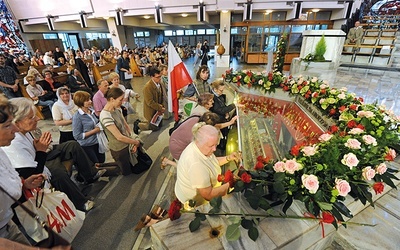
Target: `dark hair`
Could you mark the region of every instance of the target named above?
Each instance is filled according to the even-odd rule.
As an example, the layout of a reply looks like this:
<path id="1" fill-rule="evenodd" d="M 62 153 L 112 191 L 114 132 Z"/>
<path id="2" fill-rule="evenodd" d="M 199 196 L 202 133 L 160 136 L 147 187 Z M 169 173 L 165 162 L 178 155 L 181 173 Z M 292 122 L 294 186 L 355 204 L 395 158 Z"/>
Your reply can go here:
<path id="1" fill-rule="evenodd" d="M 76 91 L 73 96 L 73 100 L 75 104 L 76 105 L 80 108 L 84 106 L 84 102 L 89 101 L 91 97 L 89 93 L 85 91 Z"/>
<path id="2" fill-rule="evenodd" d="M 107 100 L 110 100 L 112 98 L 116 99 L 119 98 L 119 97 L 124 95 L 124 91 L 119 88 L 111 88 L 105 93 L 104 97 L 105 96 Z"/>
<path id="3" fill-rule="evenodd" d="M 0 94 L 0 123 L 4 123 L 8 120 L 9 116 L 14 114 L 14 113 L 17 109 L 17 107 L 11 104 L 9 100 L 4 94 Z"/>
<path id="4" fill-rule="evenodd" d="M 149 75 L 152 77 L 156 75 L 156 74 L 160 74 L 160 70 L 159 69 L 155 67 L 151 67 L 149 71 Z"/>
<path id="5" fill-rule="evenodd" d="M 203 65 L 201 66 L 200 67 L 196 74 L 196 79 L 201 80 L 199 79 L 203 80 L 200 78 L 200 73 L 206 71 L 210 72 L 208 71 L 210 71 L 208 67 L 209 66 Z M 208 80 L 210 77 L 210 73 L 208 77 L 206 80 Z"/>
<path id="6" fill-rule="evenodd" d="M 205 112 L 200 118 L 198 122 L 204 122 L 208 125 L 210 125 L 214 126 L 219 123 L 220 123 L 220 119 L 218 115 L 216 113 L 210 112 Z"/>

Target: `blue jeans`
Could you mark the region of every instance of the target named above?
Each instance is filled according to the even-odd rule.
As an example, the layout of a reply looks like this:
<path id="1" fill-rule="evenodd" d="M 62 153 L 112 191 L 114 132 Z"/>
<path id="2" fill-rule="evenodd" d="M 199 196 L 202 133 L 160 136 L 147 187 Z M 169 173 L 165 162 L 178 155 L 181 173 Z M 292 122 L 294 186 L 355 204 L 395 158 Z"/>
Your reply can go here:
<path id="1" fill-rule="evenodd" d="M 42 106 L 48 106 L 51 111 L 52 109 L 52 107 L 54 103 L 55 102 L 51 100 L 47 100 L 45 101 L 39 100 L 39 103 L 38 101 L 37 105 Z"/>

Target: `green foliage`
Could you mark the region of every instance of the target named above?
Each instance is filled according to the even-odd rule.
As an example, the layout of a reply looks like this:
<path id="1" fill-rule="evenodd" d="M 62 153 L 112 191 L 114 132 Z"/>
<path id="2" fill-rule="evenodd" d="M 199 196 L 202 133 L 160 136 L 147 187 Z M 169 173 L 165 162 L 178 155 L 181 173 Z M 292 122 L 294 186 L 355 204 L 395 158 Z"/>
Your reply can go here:
<path id="1" fill-rule="evenodd" d="M 319 41 L 316 46 L 315 50 L 315 54 L 314 57 L 315 61 L 325 61 L 324 55 L 326 51 L 327 47 L 326 42 L 324 35 L 322 35 L 321 39 Z"/>

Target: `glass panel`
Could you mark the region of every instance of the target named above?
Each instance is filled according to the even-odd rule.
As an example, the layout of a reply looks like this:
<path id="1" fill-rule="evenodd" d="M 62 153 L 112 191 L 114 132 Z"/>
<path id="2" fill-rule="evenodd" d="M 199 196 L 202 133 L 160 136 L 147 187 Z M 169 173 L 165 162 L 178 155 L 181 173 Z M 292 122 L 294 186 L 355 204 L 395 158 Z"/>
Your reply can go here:
<path id="1" fill-rule="evenodd" d="M 285 21 L 286 16 L 286 12 L 274 12 L 270 13 L 272 14 L 272 21 Z"/>
<path id="2" fill-rule="evenodd" d="M 197 32 L 198 35 L 204 35 L 205 33 L 205 29 L 198 29 Z"/>
<path id="3" fill-rule="evenodd" d="M 57 34 L 53 33 L 55 34 L 43 34 L 44 39 L 58 39 L 58 38 Z"/>
<path id="4" fill-rule="evenodd" d="M 318 12 L 317 11 L 315 19 L 318 20 L 330 20 L 331 12 L 329 11 L 323 11 L 321 12 L 322 11 Z"/>
<path id="5" fill-rule="evenodd" d="M 184 35 L 184 30 L 176 30 L 176 35 L 180 36 Z"/>
<path id="6" fill-rule="evenodd" d="M 274 26 L 270 26 L 270 32 L 273 33 L 282 33 L 284 28 L 284 26 L 282 25 L 272 25 Z"/>
<path id="7" fill-rule="evenodd" d="M 206 32 L 206 34 L 211 35 L 211 34 L 215 34 L 215 29 L 207 29 Z"/>
<path id="8" fill-rule="evenodd" d="M 293 25 L 292 28 L 292 33 L 302 33 L 305 29 L 306 31 L 307 26 L 305 25 Z"/>
<path id="9" fill-rule="evenodd" d="M 328 29 L 328 25 L 321 25 L 321 30 L 327 30 Z"/>
<path id="10" fill-rule="evenodd" d="M 291 31 L 291 25 L 286 25 L 284 28 L 284 33 L 290 33 Z"/>
<path id="11" fill-rule="evenodd" d="M 264 44 L 263 52 L 264 51 L 275 50 L 278 42 L 280 38 L 280 34 L 270 34 L 269 36 L 265 35 Z"/>
<path id="12" fill-rule="evenodd" d="M 149 31 L 145 31 L 144 34 L 145 37 L 149 37 L 150 36 L 150 32 Z"/>
<path id="13" fill-rule="evenodd" d="M 173 35 L 172 30 L 165 30 L 164 33 L 165 36 L 172 36 Z"/>
<path id="14" fill-rule="evenodd" d="M 252 34 L 254 35 L 249 35 L 248 46 L 248 51 L 251 52 L 259 52 L 261 49 L 261 34 Z"/>
<path id="15" fill-rule="evenodd" d="M 136 32 L 137 37 L 143 37 L 144 35 L 144 33 L 142 32 Z"/>
<path id="16" fill-rule="evenodd" d="M 231 28 L 231 34 L 238 34 L 238 29 L 240 28 L 236 27 L 232 27 L 234 28 Z"/>
<path id="17" fill-rule="evenodd" d="M 193 35 L 193 30 L 185 30 L 185 35 Z"/>
<path id="18" fill-rule="evenodd" d="M 290 34 L 289 46 L 288 51 L 291 52 L 300 52 L 301 48 L 302 40 L 302 34 L 300 33 L 294 33 Z"/>
<path id="19" fill-rule="evenodd" d="M 258 26 L 252 26 L 254 27 L 250 27 L 250 32 L 251 34 L 258 33 L 256 34 L 261 34 L 263 30 L 263 28 Z"/>

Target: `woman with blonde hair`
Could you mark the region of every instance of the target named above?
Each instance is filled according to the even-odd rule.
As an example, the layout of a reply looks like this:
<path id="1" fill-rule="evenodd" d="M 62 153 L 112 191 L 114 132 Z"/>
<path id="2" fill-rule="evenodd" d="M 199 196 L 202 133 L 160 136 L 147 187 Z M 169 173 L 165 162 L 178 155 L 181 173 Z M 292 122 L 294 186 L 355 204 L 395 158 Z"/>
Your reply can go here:
<path id="1" fill-rule="evenodd" d="M 136 98 L 137 101 L 140 97 L 140 95 L 132 90 L 133 89 L 126 89 L 124 85 L 120 84 L 120 77 L 118 73 L 114 72 L 113 72 L 109 74 L 108 78 L 111 83 L 109 86 L 109 88 L 120 88 L 123 92 L 124 90 L 124 98 L 122 106 L 124 106 L 127 110 L 127 114 L 131 114 L 135 113 L 133 107 L 130 102 L 131 100 L 131 98 Z"/>

